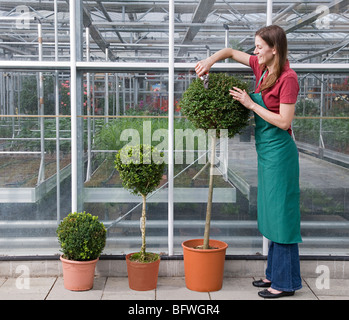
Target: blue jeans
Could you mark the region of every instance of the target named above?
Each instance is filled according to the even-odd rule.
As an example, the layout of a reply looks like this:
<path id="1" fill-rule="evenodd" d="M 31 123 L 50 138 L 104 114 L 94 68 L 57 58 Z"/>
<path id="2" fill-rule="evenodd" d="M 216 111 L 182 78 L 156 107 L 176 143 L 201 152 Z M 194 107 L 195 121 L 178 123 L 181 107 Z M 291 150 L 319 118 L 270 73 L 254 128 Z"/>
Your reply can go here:
<path id="1" fill-rule="evenodd" d="M 300 274 L 300 267 L 298 245 L 297 243 L 293 244 L 279 244 L 271 241 L 269 247 L 267 264 L 266 275 L 266 279 L 272 282 L 271 287 L 273 289 L 281 291 L 286 291 L 288 292 L 298 290 L 302 288 L 302 282 Z"/>

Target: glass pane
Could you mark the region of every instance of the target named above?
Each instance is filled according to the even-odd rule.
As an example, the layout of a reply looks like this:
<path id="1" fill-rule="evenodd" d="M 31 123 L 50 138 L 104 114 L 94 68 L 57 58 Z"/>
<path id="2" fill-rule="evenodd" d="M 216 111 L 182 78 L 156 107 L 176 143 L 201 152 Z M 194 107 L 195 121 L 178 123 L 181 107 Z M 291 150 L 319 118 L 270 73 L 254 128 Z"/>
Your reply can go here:
<path id="1" fill-rule="evenodd" d="M 105 252 L 115 254 L 129 253 L 130 250 L 139 251 L 141 245 L 140 220 L 142 209 L 142 198 L 131 194 L 129 190 L 124 188 L 114 162 L 117 151 L 130 144 L 151 144 L 159 150 L 167 153 L 168 145 L 167 141 L 168 129 L 168 74 L 154 73 L 152 75 L 124 73 L 107 75 L 91 74 L 91 100 L 86 102 L 86 108 L 91 105 L 90 114 L 85 121 L 85 139 L 87 146 L 90 139 L 91 149 L 87 150 L 86 179 L 84 186 L 84 210 L 99 215 L 101 220 L 105 222 L 108 229 L 107 247 Z M 164 160 L 166 164 L 162 180 L 153 195 L 149 195 L 147 199 L 147 217 L 146 232 L 147 250 L 152 250 L 158 252 L 167 252 L 167 162 L 166 157 Z M 106 96 L 105 88 L 106 78 L 109 84 L 108 96 Z M 88 109 L 84 109 L 85 115 L 89 114 Z"/>
<path id="2" fill-rule="evenodd" d="M 256 218 L 256 176 L 249 174 L 249 167 L 256 162 L 256 157 L 254 145 L 254 140 L 251 136 L 252 128 L 247 126 L 244 134 L 238 135 L 231 139 L 218 139 L 216 157 L 216 166 L 214 178 L 214 182 L 210 238 L 224 241 L 229 244 L 227 254 L 252 254 L 261 253 L 262 247 L 262 239 L 257 229 Z M 175 218 L 175 252 L 180 253 L 182 249 L 180 245 L 184 240 L 203 238 L 204 232 L 206 211 L 208 199 L 209 175 L 210 168 L 207 164 L 210 158 L 211 151 L 209 135 L 201 130 L 185 119 L 178 119 L 175 136 L 176 145 L 175 154 Z M 176 74 L 176 88 L 180 88 L 182 92 L 177 92 L 179 101 L 182 93 L 196 76 L 192 74 Z M 250 74 L 243 75 L 229 74 L 241 78 L 251 86 L 253 81 Z M 223 149 L 226 142 L 227 150 Z"/>
<path id="3" fill-rule="evenodd" d="M 300 153 L 300 165 L 301 173 L 300 177 L 301 191 L 302 231 L 304 243 L 301 247 L 303 253 L 312 254 L 346 254 L 347 250 L 348 228 L 348 183 L 349 171 L 348 144 L 349 130 L 348 123 L 349 117 L 348 110 L 349 102 L 347 98 L 348 74 L 299 74 L 301 89 L 300 96 L 296 106 L 296 118 L 293 125 L 294 133 Z"/>
<path id="4" fill-rule="evenodd" d="M 57 60 L 63 61 L 69 59 L 70 50 L 69 41 L 69 15 L 68 4 L 59 0 L 57 10 L 57 36 L 55 36 L 55 30 L 54 26 L 55 20 L 54 11 L 54 1 L 43 5 L 40 1 L 23 1 L 19 2 L 1 1 L 0 6 L 0 15 L 1 43 L 0 48 L 1 56 L 1 60 L 13 60 L 36 61 L 40 61 L 39 54 L 42 61 L 55 61 L 55 43 L 57 40 L 58 55 Z M 40 33 L 42 41 L 39 41 Z"/>
<path id="5" fill-rule="evenodd" d="M 0 72 L 1 111 L 0 126 L 0 217 L 1 233 L 0 254 L 9 255 L 52 254 L 58 253 L 58 246 L 55 232 L 58 222 L 70 209 L 71 204 L 70 193 L 71 162 L 70 149 L 70 118 L 64 115 L 70 112 L 64 112 L 64 106 L 59 106 L 56 117 L 55 96 L 55 88 L 60 89 L 61 85 L 68 75 L 58 74 L 56 83 L 56 76 L 52 73 Z M 57 192 L 57 182 L 60 187 Z"/>

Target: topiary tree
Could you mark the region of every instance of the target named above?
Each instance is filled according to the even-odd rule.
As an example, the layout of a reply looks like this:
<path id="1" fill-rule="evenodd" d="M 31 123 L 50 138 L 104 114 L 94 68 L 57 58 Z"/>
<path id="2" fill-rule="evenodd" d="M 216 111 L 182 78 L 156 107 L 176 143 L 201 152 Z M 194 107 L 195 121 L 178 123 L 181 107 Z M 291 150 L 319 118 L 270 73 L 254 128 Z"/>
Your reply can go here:
<path id="1" fill-rule="evenodd" d="M 147 195 L 154 191 L 159 184 L 163 174 L 165 164 L 163 160 L 163 152 L 159 153 L 154 147 L 147 145 L 128 146 L 123 147 L 117 154 L 115 161 L 115 168 L 118 170 L 123 186 L 133 194 L 142 196 L 143 201 L 141 222 L 142 246 L 138 255 L 133 255 L 133 259 L 136 259 L 141 262 L 146 262 L 150 259 L 146 252 L 145 226 L 146 222 L 146 199 Z"/>
<path id="2" fill-rule="evenodd" d="M 249 110 L 243 106 L 237 101 L 232 98 L 229 93 L 229 89 L 236 87 L 247 90 L 247 84 L 236 78 L 223 73 L 211 73 L 209 76 L 208 87 L 205 88 L 203 81 L 198 78 L 193 81 L 184 93 L 180 103 L 182 113 L 198 128 L 204 129 L 207 133 L 209 129 L 216 129 L 216 135 L 211 135 L 211 150 L 209 190 L 207 207 L 203 249 L 209 249 L 209 239 L 211 215 L 213 187 L 213 174 L 215 155 L 216 137 L 219 137 L 219 129 L 227 129 L 229 138 L 240 132 L 244 127 L 248 125 L 250 114 Z"/>

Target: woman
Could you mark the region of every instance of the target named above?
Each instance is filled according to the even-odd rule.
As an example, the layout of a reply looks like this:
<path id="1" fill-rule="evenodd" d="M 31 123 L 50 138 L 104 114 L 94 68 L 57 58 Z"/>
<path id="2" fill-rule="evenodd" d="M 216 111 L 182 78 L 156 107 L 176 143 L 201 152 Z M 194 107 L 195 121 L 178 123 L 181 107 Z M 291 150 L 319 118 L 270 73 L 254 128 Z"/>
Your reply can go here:
<path id="1" fill-rule="evenodd" d="M 246 91 L 235 87 L 230 90 L 230 96 L 254 112 L 256 125 L 255 132 L 256 148 L 258 156 L 258 194 L 257 198 L 258 228 L 263 235 L 270 240 L 268 255 L 268 260 L 265 279 L 252 282 L 254 286 L 268 288 L 258 293 L 263 298 L 275 298 L 293 295 L 295 290 L 302 288 L 300 273 L 298 243 L 302 242 L 300 232 L 299 185 L 299 164 L 297 148 L 291 136 L 291 124 L 293 119 L 299 88 L 297 75 L 290 67 L 287 58 L 287 39 L 284 30 L 275 25 L 262 28 L 256 32 L 254 56 L 246 53 L 228 48 L 219 51 L 210 57 L 199 62 L 194 69 L 199 77 L 209 72 L 212 65 L 218 61 L 231 58 L 243 64 L 251 67 L 256 77 L 257 82 L 255 93 L 248 95 Z"/>

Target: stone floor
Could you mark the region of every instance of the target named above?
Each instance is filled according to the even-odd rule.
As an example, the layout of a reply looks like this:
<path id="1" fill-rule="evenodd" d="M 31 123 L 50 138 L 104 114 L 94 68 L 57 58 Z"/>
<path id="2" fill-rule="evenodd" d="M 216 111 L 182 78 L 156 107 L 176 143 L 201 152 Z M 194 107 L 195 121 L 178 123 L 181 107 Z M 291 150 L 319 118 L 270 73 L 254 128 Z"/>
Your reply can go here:
<path id="1" fill-rule="evenodd" d="M 204 300 L 208 301 L 221 300 L 262 300 L 257 293 L 260 289 L 253 287 L 250 283 L 255 279 L 251 277 L 245 278 L 225 278 L 222 289 L 216 292 L 197 292 L 187 289 L 185 285 L 185 279 L 182 277 L 159 277 L 157 289 L 155 290 L 140 292 L 129 289 L 127 277 L 108 277 L 96 276 L 93 289 L 85 292 L 75 292 L 64 289 L 63 277 L 34 277 L 25 279 L 24 277 L 12 278 L 0 278 L 0 300 L 131 300 L 135 301 L 142 300 Z M 349 299 L 349 279 L 330 279 L 328 284 L 318 278 L 303 278 L 303 288 L 296 292 L 294 296 L 281 298 L 277 300 L 345 300 Z"/>

